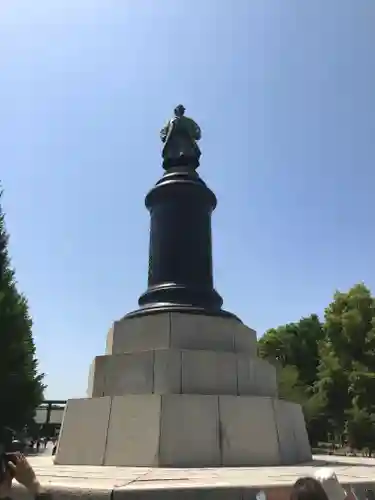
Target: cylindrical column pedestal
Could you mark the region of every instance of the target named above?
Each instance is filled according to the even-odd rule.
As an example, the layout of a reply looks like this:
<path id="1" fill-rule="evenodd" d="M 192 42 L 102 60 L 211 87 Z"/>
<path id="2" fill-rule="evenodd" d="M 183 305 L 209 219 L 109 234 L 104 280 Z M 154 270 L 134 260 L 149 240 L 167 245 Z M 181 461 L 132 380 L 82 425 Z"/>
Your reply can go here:
<path id="1" fill-rule="evenodd" d="M 140 310 L 129 314 L 143 314 L 147 311 L 160 310 L 202 312 L 213 314 L 225 314 L 221 309 L 223 300 L 213 287 L 211 224 L 211 216 L 217 201 L 214 194 L 193 169 L 177 168 L 167 172 L 147 195 L 145 201 L 151 217 L 148 282 L 148 289 L 139 299 Z"/>

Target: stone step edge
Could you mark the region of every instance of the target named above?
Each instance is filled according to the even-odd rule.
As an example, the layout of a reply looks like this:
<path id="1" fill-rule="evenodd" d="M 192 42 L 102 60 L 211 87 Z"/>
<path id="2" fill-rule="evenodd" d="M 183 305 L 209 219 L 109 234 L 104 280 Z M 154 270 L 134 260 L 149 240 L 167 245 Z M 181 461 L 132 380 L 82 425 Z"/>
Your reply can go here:
<path id="1" fill-rule="evenodd" d="M 74 480 L 70 485 L 68 480 L 65 484 L 55 484 L 49 481 L 44 481 L 42 476 L 41 481 L 42 487 L 52 495 L 52 500 L 67 499 L 75 499 L 85 497 L 89 500 L 123 500 L 127 500 L 132 497 L 136 500 L 141 500 L 142 495 L 148 500 L 153 496 L 161 500 L 168 494 L 167 500 L 180 500 L 183 493 L 185 500 L 189 494 L 192 500 L 212 498 L 216 493 L 221 500 L 288 500 L 292 484 L 295 482 L 296 478 L 291 479 L 290 484 L 244 485 L 234 485 L 219 483 L 215 485 L 210 484 L 204 485 L 173 485 L 173 480 L 168 479 L 157 481 L 142 481 L 147 484 L 139 484 L 139 479 L 122 486 L 99 486 L 100 481 L 106 482 L 106 478 L 78 478 L 83 482 L 87 480 L 87 484 L 78 485 Z M 340 482 L 346 491 L 354 491 L 358 500 L 366 500 L 365 490 L 375 491 L 375 479 L 363 481 L 363 478 L 353 479 L 350 483 Z M 16 484 L 12 487 L 12 500 L 23 500 L 30 497 L 24 487 Z"/>

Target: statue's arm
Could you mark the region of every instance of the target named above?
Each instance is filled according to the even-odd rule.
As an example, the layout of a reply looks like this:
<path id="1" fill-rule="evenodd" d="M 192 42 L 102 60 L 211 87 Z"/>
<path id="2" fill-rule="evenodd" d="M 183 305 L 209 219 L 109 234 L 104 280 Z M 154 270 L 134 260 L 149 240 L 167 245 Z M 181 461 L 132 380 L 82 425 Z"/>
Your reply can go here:
<path id="1" fill-rule="evenodd" d="M 162 129 L 161 128 L 160 135 L 161 141 L 164 143 L 166 139 L 168 134 L 169 124 L 168 122 Z"/>
<path id="2" fill-rule="evenodd" d="M 198 124 L 195 124 L 195 140 L 200 140 L 201 138 L 201 129 Z"/>

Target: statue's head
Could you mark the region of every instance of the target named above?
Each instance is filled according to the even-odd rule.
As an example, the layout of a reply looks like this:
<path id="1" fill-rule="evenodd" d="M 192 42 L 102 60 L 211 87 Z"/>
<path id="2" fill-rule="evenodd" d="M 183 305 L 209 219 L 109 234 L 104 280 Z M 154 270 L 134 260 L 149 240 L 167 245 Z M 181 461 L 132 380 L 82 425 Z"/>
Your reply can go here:
<path id="1" fill-rule="evenodd" d="M 185 111 L 185 107 L 181 104 L 177 106 L 174 111 L 176 117 L 181 117 L 183 116 Z"/>

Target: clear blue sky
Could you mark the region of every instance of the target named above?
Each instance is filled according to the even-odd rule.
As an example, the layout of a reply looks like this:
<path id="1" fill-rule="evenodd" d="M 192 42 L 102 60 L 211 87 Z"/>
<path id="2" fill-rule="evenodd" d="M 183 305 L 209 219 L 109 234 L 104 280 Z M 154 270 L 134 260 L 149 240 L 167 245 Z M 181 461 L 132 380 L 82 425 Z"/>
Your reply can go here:
<path id="1" fill-rule="evenodd" d="M 180 101 L 203 129 L 201 174 L 220 200 L 213 218 L 215 281 L 226 307 L 261 334 L 269 328 L 315 312 L 321 314 L 336 288 L 345 289 L 362 280 L 375 291 L 374 175 L 375 155 L 375 0 L 132 0 L 14 0 L 0 3 L 0 130 L 1 178 L 5 190 L 4 203 L 11 240 L 10 248 L 20 287 L 29 299 L 38 354 L 48 385 L 47 397 L 64 398 L 85 396 L 90 360 L 104 352 L 106 334 L 112 323 L 137 306 L 137 298 L 146 289 L 149 219 L 143 197 L 161 175 L 159 130 Z"/>

